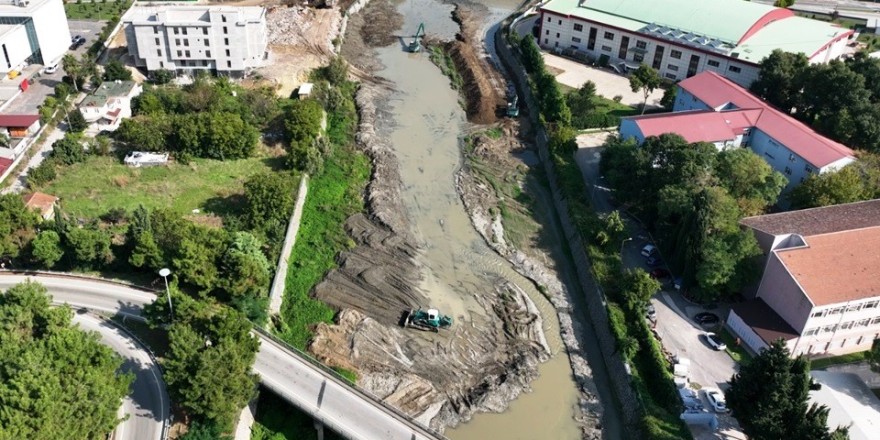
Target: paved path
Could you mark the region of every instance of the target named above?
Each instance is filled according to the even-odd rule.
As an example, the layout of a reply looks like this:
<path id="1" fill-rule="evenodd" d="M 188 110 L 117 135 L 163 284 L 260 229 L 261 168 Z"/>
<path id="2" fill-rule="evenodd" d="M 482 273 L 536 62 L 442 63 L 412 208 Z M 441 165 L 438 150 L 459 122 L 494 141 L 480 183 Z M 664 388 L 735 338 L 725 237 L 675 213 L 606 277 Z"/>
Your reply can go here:
<path id="1" fill-rule="evenodd" d="M 259 376 L 262 384 L 342 436 L 351 439 L 378 440 L 424 440 L 445 438 L 428 430 L 411 419 L 382 405 L 324 368 L 316 365 L 317 361 L 295 352 L 276 341 L 260 330 L 255 328 L 255 335 L 260 341 L 260 346 L 253 369 Z M 68 276 L 64 277 L 45 275 L 28 276 L 3 272 L 0 276 L 0 289 L 4 289 L 28 279 L 39 282 L 45 286 L 56 302 L 68 303 L 75 307 L 108 312 L 139 319 L 144 306 L 152 302 L 156 297 L 153 293 L 106 281 Z"/>
<path id="2" fill-rule="evenodd" d="M 295 243 L 302 215 L 304 204 L 308 190 L 308 183 L 309 179 L 307 174 L 303 174 L 301 180 L 298 191 L 294 211 L 289 222 L 284 241 L 280 254 L 275 276 L 273 280 L 270 292 L 269 313 L 276 316 L 280 311 L 282 305 L 288 267 L 288 262 L 293 247 Z"/>
<path id="3" fill-rule="evenodd" d="M 572 60 L 548 53 L 542 52 L 546 66 L 563 71 L 556 78 L 558 82 L 573 88 L 579 88 L 588 80 L 596 83 L 596 93 L 606 98 L 611 99 L 616 96 L 622 96 L 622 103 L 636 108 L 642 104 L 644 97 L 641 92 L 632 92 L 628 78 L 606 69 L 595 68 Z M 647 106 L 658 106 L 665 90 L 657 89 L 648 97 Z"/>

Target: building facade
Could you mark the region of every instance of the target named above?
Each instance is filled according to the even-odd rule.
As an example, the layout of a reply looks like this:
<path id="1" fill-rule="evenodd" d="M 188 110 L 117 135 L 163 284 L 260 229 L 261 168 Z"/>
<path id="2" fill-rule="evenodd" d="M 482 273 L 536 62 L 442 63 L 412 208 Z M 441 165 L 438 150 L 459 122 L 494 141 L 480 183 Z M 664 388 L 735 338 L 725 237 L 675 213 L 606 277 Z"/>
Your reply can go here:
<path id="1" fill-rule="evenodd" d="M 789 180 L 783 194 L 789 191 L 804 181 L 809 175 L 833 172 L 855 161 L 854 152 L 846 146 L 826 138 L 792 117 L 777 110 L 730 80 L 713 72 L 704 72 L 679 83 L 673 113 L 622 118 L 619 132 L 622 138 L 633 138 L 640 143 L 648 137 L 668 133 L 678 133 L 689 142 L 711 142 L 719 149 L 747 147 L 763 158 L 773 169 L 783 174 Z"/>
<path id="2" fill-rule="evenodd" d="M 80 103 L 79 108 L 85 120 L 91 124 L 90 128 L 94 131 L 115 131 L 124 118 L 128 118 L 132 116 L 131 103 L 132 98 L 140 94 L 142 90 L 142 86 L 132 81 L 118 81 L 106 81 L 97 89 Z"/>
<path id="3" fill-rule="evenodd" d="M 0 73 L 5 75 L 12 71 L 19 70 L 26 64 L 51 64 L 59 61 L 70 45 L 71 37 L 62 0 L 0 0 Z"/>
<path id="4" fill-rule="evenodd" d="M 703 71 L 715 71 L 746 87 L 758 77 L 758 63 L 775 49 L 796 53 L 805 53 L 812 63 L 827 62 L 844 54 L 848 40 L 854 32 L 828 23 L 796 16 L 789 10 L 741 0 L 717 0 L 709 1 L 673 0 L 552 0 L 540 7 L 538 45 L 548 50 L 581 53 L 592 59 L 625 69 L 636 68 L 643 63 L 659 71 L 664 78 L 675 81 L 693 76 Z"/>
<path id="5" fill-rule="evenodd" d="M 189 74 L 199 71 L 208 71 L 224 75 L 241 76 L 249 70 L 263 64 L 267 55 L 266 9 L 261 7 L 240 7 L 208 6 L 200 7 L 169 6 L 165 7 L 134 7 L 122 18 L 129 52 L 136 65 L 151 71 L 164 69 Z"/>
<path id="6" fill-rule="evenodd" d="M 764 271 L 754 300 L 734 306 L 726 323 L 753 351 L 759 351 L 775 339 L 783 338 L 793 355 L 836 355 L 869 349 L 875 339 L 880 338 L 880 258 L 880 199 L 864 202 L 746 218 L 741 223 L 753 230 L 765 255 Z"/>

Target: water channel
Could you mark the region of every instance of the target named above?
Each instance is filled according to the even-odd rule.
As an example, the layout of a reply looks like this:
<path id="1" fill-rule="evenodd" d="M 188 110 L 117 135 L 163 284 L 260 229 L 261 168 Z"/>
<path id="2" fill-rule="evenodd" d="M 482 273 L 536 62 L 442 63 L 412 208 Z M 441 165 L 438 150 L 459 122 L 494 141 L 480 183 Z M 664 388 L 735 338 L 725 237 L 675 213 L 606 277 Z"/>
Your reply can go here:
<path id="1" fill-rule="evenodd" d="M 512 402 L 508 410 L 500 414 L 479 413 L 469 422 L 446 432 L 451 439 L 462 440 L 495 438 L 512 439 L 578 439 L 581 435 L 574 419 L 577 409 L 577 388 L 559 332 L 559 323 L 553 306 L 529 281 L 515 272 L 507 262 L 492 251 L 473 228 L 454 186 L 453 176 L 462 164 L 460 140 L 468 125 L 456 91 L 450 88 L 448 79 L 429 61 L 427 54 L 408 54 L 396 45 L 378 50 L 379 59 L 386 68 L 378 74 L 395 84 L 390 107 L 395 126 L 385 128 L 390 134 L 390 141 L 400 162 L 404 200 L 414 232 L 424 249 L 419 259 L 424 268 L 422 288 L 436 307 L 455 316 L 470 316 L 483 310 L 473 297 L 474 293 L 493 292 L 493 279 L 500 277 L 513 282 L 526 291 L 542 314 L 544 331 L 554 356 L 539 367 L 540 377 L 531 383 L 532 390 Z M 424 21 L 430 36 L 452 39 L 458 27 L 450 18 L 451 7 L 432 0 L 406 0 L 397 6 L 404 17 L 404 27 L 399 34 L 406 35 Z M 492 12 L 485 18 L 487 28 L 518 6 L 517 0 L 485 0 Z"/>

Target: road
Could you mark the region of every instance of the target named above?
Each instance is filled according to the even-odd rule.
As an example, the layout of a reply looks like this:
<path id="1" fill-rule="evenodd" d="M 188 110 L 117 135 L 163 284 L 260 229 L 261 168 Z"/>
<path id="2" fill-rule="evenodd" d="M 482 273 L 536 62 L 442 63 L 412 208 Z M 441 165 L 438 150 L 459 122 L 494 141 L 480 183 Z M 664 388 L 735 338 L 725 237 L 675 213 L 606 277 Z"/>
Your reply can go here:
<path id="1" fill-rule="evenodd" d="M 120 410 L 120 418 L 127 414 L 131 416 L 116 428 L 113 439 L 118 440 L 130 439 L 161 440 L 164 427 L 170 413 L 170 401 L 164 383 L 161 378 L 161 371 L 144 347 L 115 325 L 94 316 L 76 313 L 72 321 L 84 330 L 93 331 L 99 334 L 102 343 L 108 346 L 124 358 L 123 371 L 135 373 L 135 378 L 130 395 L 126 397 Z"/>
<path id="2" fill-rule="evenodd" d="M 255 332 L 261 343 L 253 371 L 260 376 L 261 383 L 328 427 L 347 438 L 370 440 L 425 440 L 442 438 L 407 418 L 392 411 L 376 402 L 330 373 L 317 366 L 263 334 Z M 0 291 L 29 278 L 44 285 L 57 303 L 67 303 L 74 307 L 119 314 L 128 317 L 140 319 L 143 307 L 156 299 L 154 294 L 131 287 L 94 279 L 66 277 L 55 277 L 46 275 L 30 276 L 0 272 Z"/>

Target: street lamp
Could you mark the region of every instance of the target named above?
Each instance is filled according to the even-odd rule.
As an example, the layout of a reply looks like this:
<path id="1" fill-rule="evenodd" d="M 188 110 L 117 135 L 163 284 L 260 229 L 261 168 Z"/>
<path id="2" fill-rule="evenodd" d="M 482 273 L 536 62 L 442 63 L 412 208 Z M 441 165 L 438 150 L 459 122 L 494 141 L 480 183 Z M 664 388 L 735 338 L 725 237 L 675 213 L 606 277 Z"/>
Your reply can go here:
<path id="1" fill-rule="evenodd" d="M 622 240 L 621 243 L 620 249 L 621 261 L 622 263 L 623 257 L 623 249 L 624 245 L 627 241 L 631 241 L 633 238 L 631 237 L 629 237 Z"/>
<path id="2" fill-rule="evenodd" d="M 162 276 L 165 282 L 166 289 L 166 293 L 169 306 L 169 310 L 172 321 L 173 319 L 173 310 L 169 286 L 167 280 L 167 278 L 171 273 L 170 269 L 166 268 L 162 268 L 159 272 L 159 275 Z"/>

